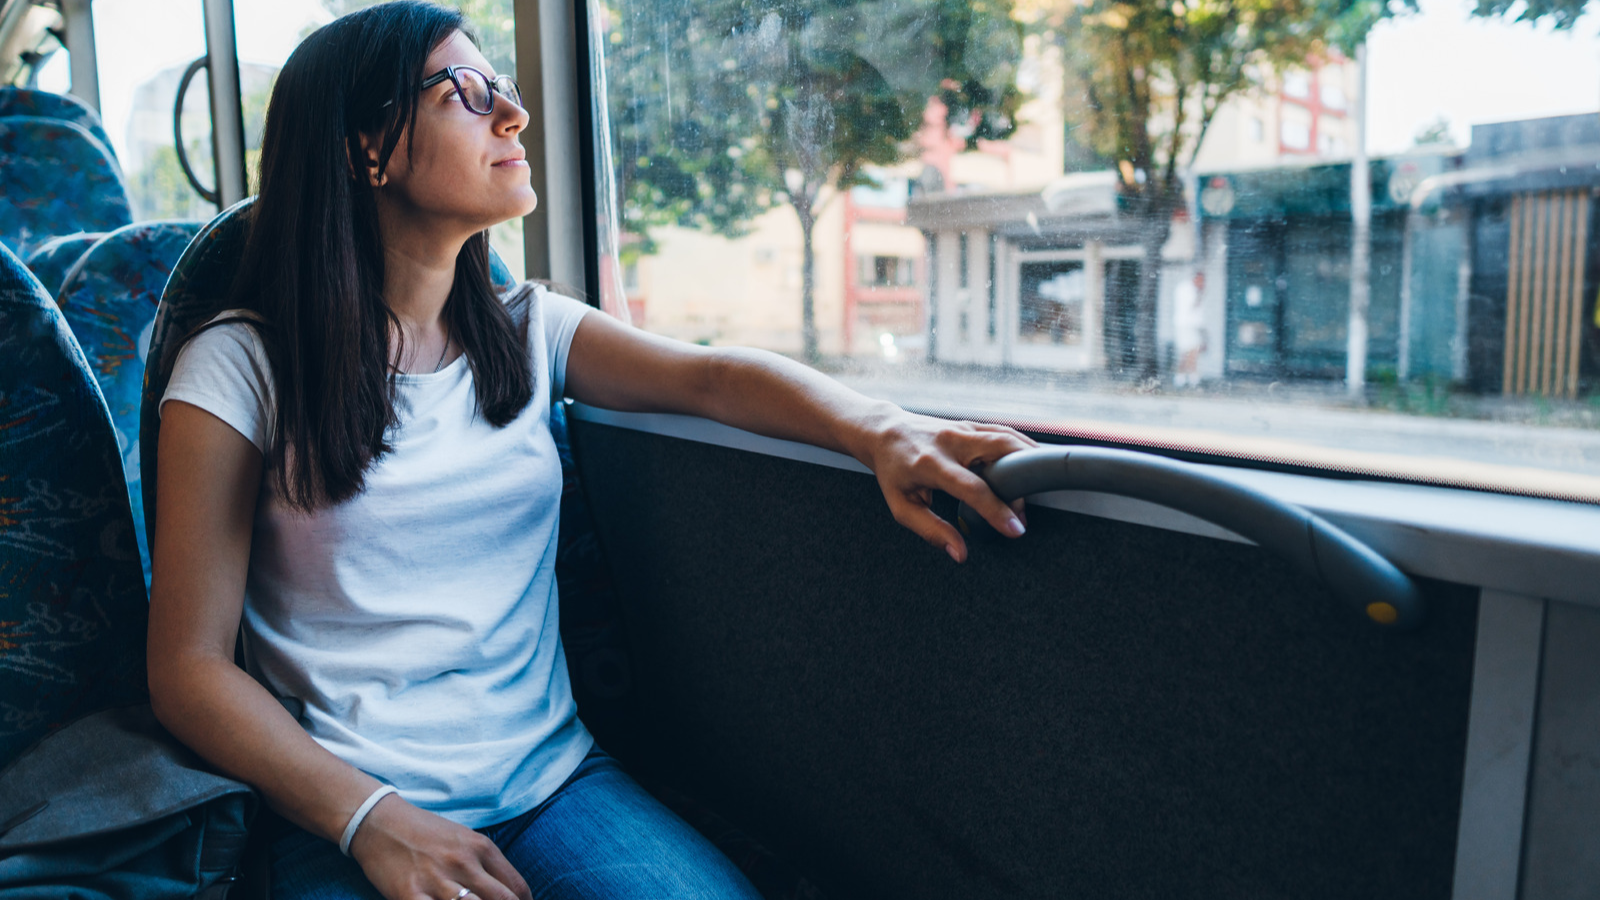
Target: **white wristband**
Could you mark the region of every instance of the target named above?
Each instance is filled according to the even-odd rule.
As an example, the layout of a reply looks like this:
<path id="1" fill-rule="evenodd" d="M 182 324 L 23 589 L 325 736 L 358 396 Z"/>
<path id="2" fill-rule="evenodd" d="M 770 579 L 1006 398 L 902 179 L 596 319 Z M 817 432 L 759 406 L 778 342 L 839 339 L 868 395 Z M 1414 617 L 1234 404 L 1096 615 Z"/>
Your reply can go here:
<path id="1" fill-rule="evenodd" d="M 374 791 L 358 808 L 347 823 L 339 842 L 339 851 L 346 856 L 350 855 L 349 846 L 359 826 L 377 803 L 387 795 L 397 793 L 395 787 L 384 785 Z"/>

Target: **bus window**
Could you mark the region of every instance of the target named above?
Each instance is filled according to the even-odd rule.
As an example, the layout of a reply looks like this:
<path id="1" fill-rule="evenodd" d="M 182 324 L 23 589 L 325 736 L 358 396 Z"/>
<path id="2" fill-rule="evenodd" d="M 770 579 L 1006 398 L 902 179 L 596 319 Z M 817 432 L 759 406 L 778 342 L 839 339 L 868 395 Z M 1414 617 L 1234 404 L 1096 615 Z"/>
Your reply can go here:
<path id="1" fill-rule="evenodd" d="M 1227 39 L 1206 30 L 1210 5 L 887 0 L 814 3 L 593 0 L 588 16 L 602 172 L 621 207 L 612 244 L 630 277 L 618 279 L 637 325 L 689 341 L 769 347 L 834 372 L 855 387 L 914 408 L 1001 420 L 1075 437 L 1273 465 L 1600 502 L 1600 220 L 1600 64 L 1593 53 L 1600 17 L 1450 0 L 1390 5 L 1355 27 L 1314 5 L 1273 5 L 1271 14 Z M 1181 36 L 1127 57 L 1124 30 Z M 905 260 L 907 274 L 886 278 L 860 260 Z"/>
<path id="2" fill-rule="evenodd" d="M 190 186 L 181 168 L 174 142 L 173 116 L 177 89 L 188 65 L 206 53 L 202 8 L 199 0 L 97 0 L 91 5 L 94 21 L 102 119 L 126 178 L 135 220 L 170 219 L 208 219 L 217 209 Z M 206 75 L 201 71 L 187 93 L 183 115 L 186 156 L 196 176 L 209 190 L 214 184 Z"/>
<path id="3" fill-rule="evenodd" d="M 240 64 L 242 104 L 246 136 L 246 165 L 254 192 L 267 102 L 277 73 L 299 42 L 311 31 L 338 16 L 374 4 L 376 0 L 237 0 L 233 3 Z M 515 74 L 514 25 L 511 0 L 468 0 L 457 5 L 470 22 L 486 56 L 498 72 Z M 491 232 L 491 243 L 516 278 L 524 278 L 524 255 L 521 219 L 498 225 Z"/>

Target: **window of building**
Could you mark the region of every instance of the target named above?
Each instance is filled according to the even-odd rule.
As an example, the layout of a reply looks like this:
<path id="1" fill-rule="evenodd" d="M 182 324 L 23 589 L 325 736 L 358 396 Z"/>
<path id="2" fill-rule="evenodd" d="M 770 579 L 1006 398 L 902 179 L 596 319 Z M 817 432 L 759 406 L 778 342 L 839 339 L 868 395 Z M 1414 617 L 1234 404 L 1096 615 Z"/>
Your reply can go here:
<path id="1" fill-rule="evenodd" d="M 1319 91 L 1321 104 L 1326 108 L 1341 111 L 1347 109 L 1348 101 L 1340 77 L 1343 69 L 1331 68 L 1323 70 Z"/>
<path id="2" fill-rule="evenodd" d="M 1311 149 L 1311 118 L 1309 112 L 1300 107 L 1285 104 L 1280 121 L 1280 142 L 1285 149 L 1301 151 Z"/>
<path id="3" fill-rule="evenodd" d="M 915 284 L 914 276 L 916 260 L 908 257 L 877 255 L 862 255 L 857 257 L 858 274 L 857 283 L 864 287 L 909 287 Z"/>
<path id="4" fill-rule="evenodd" d="M 1312 90 L 1312 81 L 1309 71 L 1295 69 L 1283 73 L 1282 91 L 1286 96 L 1297 99 L 1310 99 Z"/>

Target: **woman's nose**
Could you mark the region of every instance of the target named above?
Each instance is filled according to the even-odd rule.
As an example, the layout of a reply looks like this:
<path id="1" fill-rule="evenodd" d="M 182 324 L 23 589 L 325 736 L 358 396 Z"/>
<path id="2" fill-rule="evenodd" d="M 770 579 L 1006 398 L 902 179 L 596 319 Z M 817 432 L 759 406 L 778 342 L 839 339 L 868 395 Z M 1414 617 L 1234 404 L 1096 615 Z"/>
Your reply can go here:
<path id="1" fill-rule="evenodd" d="M 494 111 L 494 126 L 497 133 L 516 134 L 525 129 L 529 121 L 529 115 L 523 107 L 503 96 L 496 97 Z"/>

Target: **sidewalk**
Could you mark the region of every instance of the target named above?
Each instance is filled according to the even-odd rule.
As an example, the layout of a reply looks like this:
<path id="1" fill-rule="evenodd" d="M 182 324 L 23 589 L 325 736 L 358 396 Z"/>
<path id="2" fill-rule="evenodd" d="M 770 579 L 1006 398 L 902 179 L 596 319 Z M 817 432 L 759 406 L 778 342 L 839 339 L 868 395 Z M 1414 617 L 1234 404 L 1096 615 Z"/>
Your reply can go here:
<path id="1" fill-rule="evenodd" d="M 1037 377 L 987 378 L 974 372 L 919 369 L 838 372 L 835 377 L 856 389 L 915 409 L 1020 421 L 1077 434 L 1101 433 L 1164 446 L 1302 463 L 1356 472 L 1489 486 L 1600 501 L 1600 428 L 1564 427 L 1406 414 L 1383 410 L 1338 408 L 1346 402 L 1335 386 L 1274 388 L 1253 383 L 1224 396 L 1204 392 L 1168 391 L 1144 394 L 1125 384 L 1049 380 Z M 1514 413 L 1501 405 L 1488 412 Z"/>

